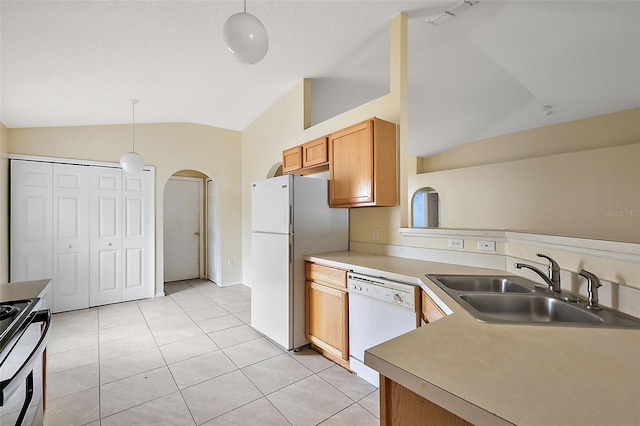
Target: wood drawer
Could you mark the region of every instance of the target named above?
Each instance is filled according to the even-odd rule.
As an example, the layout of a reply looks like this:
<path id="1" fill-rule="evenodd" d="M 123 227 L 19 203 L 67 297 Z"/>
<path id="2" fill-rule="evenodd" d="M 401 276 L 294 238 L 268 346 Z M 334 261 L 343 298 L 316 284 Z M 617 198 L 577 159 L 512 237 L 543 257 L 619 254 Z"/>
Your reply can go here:
<path id="1" fill-rule="evenodd" d="M 305 273 L 306 279 L 315 282 L 320 283 L 334 287 L 338 289 L 346 289 L 347 285 L 347 271 L 345 270 L 306 261 L 305 264 Z"/>

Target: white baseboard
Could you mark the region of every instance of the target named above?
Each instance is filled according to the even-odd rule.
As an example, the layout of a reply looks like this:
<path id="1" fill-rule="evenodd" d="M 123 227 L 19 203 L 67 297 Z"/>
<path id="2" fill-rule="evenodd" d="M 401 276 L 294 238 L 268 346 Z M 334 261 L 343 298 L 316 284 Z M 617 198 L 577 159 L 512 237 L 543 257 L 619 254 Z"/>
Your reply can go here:
<path id="1" fill-rule="evenodd" d="M 233 281 L 221 283 L 220 284 L 216 283 L 219 287 L 227 287 L 236 285 L 243 284 L 243 281 L 239 280 L 241 281 Z"/>

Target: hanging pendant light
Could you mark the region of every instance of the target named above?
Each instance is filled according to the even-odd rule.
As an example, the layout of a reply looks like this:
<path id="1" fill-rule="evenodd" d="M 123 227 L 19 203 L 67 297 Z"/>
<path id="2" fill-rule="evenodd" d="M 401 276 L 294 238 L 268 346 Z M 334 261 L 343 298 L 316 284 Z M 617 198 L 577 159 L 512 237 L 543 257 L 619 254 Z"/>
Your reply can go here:
<path id="1" fill-rule="evenodd" d="M 144 165 L 144 160 L 139 154 L 135 152 L 135 104 L 139 102 L 137 99 L 131 99 L 132 107 L 132 148 L 131 152 L 125 153 L 120 159 L 120 163 L 122 170 L 131 174 L 142 173 Z"/>
<path id="2" fill-rule="evenodd" d="M 247 64 L 255 64 L 264 58 L 268 49 L 268 37 L 266 29 L 260 20 L 256 17 L 246 12 L 246 0 L 244 0 L 244 11 L 235 14 L 228 18 L 223 27 L 223 35 L 228 49 L 235 57 L 239 62 Z"/>

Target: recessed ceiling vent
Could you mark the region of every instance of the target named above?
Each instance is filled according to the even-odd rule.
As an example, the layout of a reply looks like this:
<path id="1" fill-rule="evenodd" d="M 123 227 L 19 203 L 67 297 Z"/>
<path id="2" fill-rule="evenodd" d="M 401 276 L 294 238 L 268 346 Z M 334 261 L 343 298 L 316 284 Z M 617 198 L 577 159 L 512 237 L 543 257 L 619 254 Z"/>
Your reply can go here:
<path id="1" fill-rule="evenodd" d="M 456 16 L 461 13 L 469 7 L 475 5 L 479 1 L 462 0 L 455 3 L 450 7 L 444 11 L 433 16 L 427 19 L 425 21 L 435 25 L 443 24 Z"/>

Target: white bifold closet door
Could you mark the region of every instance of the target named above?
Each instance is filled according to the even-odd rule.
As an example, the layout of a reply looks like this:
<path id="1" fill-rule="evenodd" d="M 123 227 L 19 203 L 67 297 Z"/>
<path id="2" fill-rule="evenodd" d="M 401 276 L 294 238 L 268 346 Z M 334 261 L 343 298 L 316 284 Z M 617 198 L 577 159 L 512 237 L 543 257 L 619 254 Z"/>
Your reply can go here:
<path id="1" fill-rule="evenodd" d="M 153 255 L 153 233 L 151 217 L 153 213 L 150 194 L 153 190 L 149 173 L 129 174 L 123 172 L 123 188 L 122 192 L 123 214 L 123 236 L 122 240 L 123 258 L 123 280 L 122 301 L 145 298 L 150 296 L 150 291 L 153 287 L 154 266 Z"/>
<path id="2" fill-rule="evenodd" d="M 53 172 L 53 273 L 52 300 L 55 311 L 63 311 L 87 307 L 89 302 L 89 176 L 89 167 L 85 166 L 58 164 L 52 164 Z"/>
<path id="3" fill-rule="evenodd" d="M 10 230 L 11 251 L 10 256 L 10 277 L 12 282 L 26 281 L 52 278 L 52 167 L 51 163 L 16 161 L 11 161 Z"/>
<path id="4" fill-rule="evenodd" d="M 91 226 L 90 253 L 91 259 L 90 282 L 90 300 L 92 306 L 118 302 L 122 300 L 122 285 L 121 281 L 122 269 L 122 218 L 121 197 L 122 171 L 118 169 L 106 168 L 92 168 L 91 173 L 91 193 L 90 208 Z"/>
<path id="5" fill-rule="evenodd" d="M 11 224 L 10 278 L 14 282 L 42 279 L 52 279 L 52 305 L 54 312 L 58 312 L 153 296 L 154 276 L 154 247 L 152 194 L 153 176 L 151 172 L 129 175 L 118 168 L 89 165 L 78 165 L 11 159 Z"/>
<path id="6" fill-rule="evenodd" d="M 90 198 L 91 240 L 90 302 L 91 306 L 149 297 L 152 283 L 152 254 L 150 189 L 151 181 L 147 173 L 132 175 L 124 173 L 119 169 L 101 168 L 96 167 L 91 169 L 91 194 Z"/>

